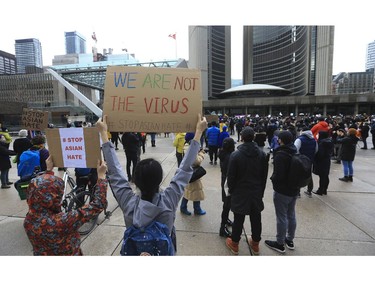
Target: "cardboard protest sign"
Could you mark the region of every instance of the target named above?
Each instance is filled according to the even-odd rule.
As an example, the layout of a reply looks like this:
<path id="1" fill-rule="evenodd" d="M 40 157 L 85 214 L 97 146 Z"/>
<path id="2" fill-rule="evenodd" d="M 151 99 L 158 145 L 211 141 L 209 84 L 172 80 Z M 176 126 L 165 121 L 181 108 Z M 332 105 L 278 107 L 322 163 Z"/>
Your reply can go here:
<path id="1" fill-rule="evenodd" d="M 198 113 L 202 113 L 201 75 L 200 71 L 196 70 L 181 68 L 164 68 L 113 66 L 108 66 L 106 74 L 103 110 L 103 115 L 107 115 L 108 130 L 116 132 L 188 132 L 195 131 Z"/>
<path id="2" fill-rule="evenodd" d="M 90 128 L 71 128 L 49 129 L 46 130 L 46 135 L 48 148 L 50 155 L 52 155 L 54 164 L 56 167 L 79 168 L 97 168 L 97 160 L 101 159 L 100 143 L 98 130 L 94 127 Z"/>
<path id="3" fill-rule="evenodd" d="M 219 123 L 219 119 L 218 115 L 205 115 L 206 119 L 208 124 L 212 123 L 212 121 L 214 121 L 218 124 Z"/>
<path id="4" fill-rule="evenodd" d="M 49 112 L 47 111 L 36 110 L 25 108 L 23 109 L 22 120 L 22 127 L 26 129 L 31 130 L 41 131 L 47 128 L 48 128 L 48 124 Z"/>

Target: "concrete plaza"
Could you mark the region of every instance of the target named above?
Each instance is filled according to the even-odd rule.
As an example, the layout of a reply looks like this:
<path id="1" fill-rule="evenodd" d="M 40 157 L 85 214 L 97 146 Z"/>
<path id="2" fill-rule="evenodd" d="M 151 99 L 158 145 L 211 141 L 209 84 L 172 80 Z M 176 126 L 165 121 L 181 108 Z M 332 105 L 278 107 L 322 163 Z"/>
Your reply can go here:
<path id="1" fill-rule="evenodd" d="M 297 216 L 297 228 L 295 242 L 296 247 L 294 251 L 287 250 L 285 256 L 375 256 L 375 185 L 373 180 L 375 157 L 375 149 L 363 150 L 358 147 L 354 167 L 354 180 L 351 184 L 337 180 L 343 174 L 341 165 L 332 162 L 328 195 L 324 196 L 313 195 L 311 199 L 304 194 L 298 199 L 296 208 Z M 203 179 L 206 198 L 200 205 L 208 212 L 203 216 L 186 216 L 177 211 L 175 226 L 177 231 L 178 256 L 228 256 L 232 255 L 225 245 L 225 239 L 219 236 L 220 218 L 222 206 L 220 184 L 220 165 L 210 165 L 208 154 L 202 165 L 207 171 L 207 175 Z M 28 208 L 25 200 L 20 200 L 16 190 L 12 185 L 12 189 L 0 189 L 0 256 L 32 256 L 32 248 L 23 228 L 23 221 Z M 98 224 L 90 234 L 82 237 L 82 248 L 85 256 L 119 256 L 122 239 L 125 228 L 123 216 L 110 190 L 108 192 L 108 210 L 113 214 L 107 219 L 102 213 L 99 218 Z M 163 186 L 167 186 L 176 169 L 176 160 L 172 136 L 166 137 L 162 134 L 156 138 L 156 147 L 151 147 L 149 139 L 146 151 L 140 158 L 153 157 L 162 163 L 164 174 Z M 263 231 L 260 246 L 260 256 L 278 256 L 282 255 L 265 246 L 264 239 L 275 239 L 276 229 L 276 223 L 272 195 L 272 183 L 268 179 L 264 199 L 265 208 L 262 214 Z M 239 256 L 250 256 L 244 233 L 240 242 Z M 125 155 L 120 143 L 117 156 L 125 169 Z M 15 163 L 10 171 L 10 181 L 14 182 L 18 179 Z M 251 234 L 249 219 L 247 218 L 244 226 L 247 234 Z M 314 175 L 315 191 L 319 183 L 318 177 Z M 192 202 L 188 202 L 188 207 L 192 211 Z M 272 172 L 272 166 L 270 161 L 269 177 Z"/>

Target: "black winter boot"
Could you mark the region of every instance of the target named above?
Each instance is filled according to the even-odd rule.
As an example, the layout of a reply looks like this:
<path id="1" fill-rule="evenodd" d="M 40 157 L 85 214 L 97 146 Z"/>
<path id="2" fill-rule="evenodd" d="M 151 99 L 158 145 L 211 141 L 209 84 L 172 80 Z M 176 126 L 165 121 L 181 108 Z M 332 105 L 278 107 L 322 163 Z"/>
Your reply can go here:
<path id="1" fill-rule="evenodd" d="M 349 177 L 348 176 L 344 176 L 344 177 L 338 179 L 345 182 L 347 182 L 349 181 Z"/>
<path id="2" fill-rule="evenodd" d="M 232 234 L 228 229 L 226 225 L 221 225 L 220 229 L 219 234 L 221 237 L 231 237 L 231 233 Z"/>
<path id="3" fill-rule="evenodd" d="M 353 176 L 348 176 L 348 181 L 353 182 Z"/>

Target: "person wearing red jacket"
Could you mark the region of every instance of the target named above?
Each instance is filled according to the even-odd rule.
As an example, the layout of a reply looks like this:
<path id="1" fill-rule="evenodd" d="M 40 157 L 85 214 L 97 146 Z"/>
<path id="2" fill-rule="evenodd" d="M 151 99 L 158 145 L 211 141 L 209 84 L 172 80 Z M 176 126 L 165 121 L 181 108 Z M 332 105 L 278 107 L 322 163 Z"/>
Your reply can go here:
<path id="1" fill-rule="evenodd" d="M 318 119 L 318 123 L 314 125 L 311 129 L 312 132 L 315 139 L 317 140 L 319 132 L 320 131 L 329 131 L 329 124 L 325 121 L 324 117 L 319 117 Z"/>

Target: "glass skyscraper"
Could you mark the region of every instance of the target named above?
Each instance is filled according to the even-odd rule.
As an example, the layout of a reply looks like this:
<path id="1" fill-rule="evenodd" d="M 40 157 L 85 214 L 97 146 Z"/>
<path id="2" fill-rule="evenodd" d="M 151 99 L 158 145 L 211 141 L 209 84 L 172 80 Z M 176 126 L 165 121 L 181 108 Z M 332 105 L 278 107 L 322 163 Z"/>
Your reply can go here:
<path id="1" fill-rule="evenodd" d="M 28 39 L 21 39 L 15 40 L 15 48 L 17 64 L 17 72 L 21 74 L 26 73 L 26 67 L 34 67 L 41 68 L 43 67 L 42 56 L 42 49 L 41 44 L 39 40 L 34 38 Z"/>
<path id="2" fill-rule="evenodd" d="M 293 95 L 304 95 L 308 94 L 321 95 L 326 95 L 332 93 L 330 88 L 332 77 L 334 26 L 244 26 L 244 69 L 243 78 L 244 84 L 267 84 L 284 88 L 291 91 Z"/>
<path id="3" fill-rule="evenodd" d="M 225 90 L 231 87 L 231 26 L 221 26 L 189 26 L 189 67 L 200 69 L 202 74 L 202 83 L 203 101 L 211 98 Z"/>
<path id="4" fill-rule="evenodd" d="M 372 71 L 374 71 L 375 65 L 375 41 L 373 42 L 368 44 L 366 56 L 366 71 L 368 71 L 372 69 Z"/>
<path id="5" fill-rule="evenodd" d="M 86 52 L 86 40 L 81 34 L 76 31 L 72 31 L 74 32 L 65 32 L 65 38 L 66 54 L 85 54 Z"/>
<path id="6" fill-rule="evenodd" d="M 2 51 L 0 51 L 0 75 L 7 74 L 15 74 L 17 73 L 16 64 L 16 59 L 15 55 Z"/>

